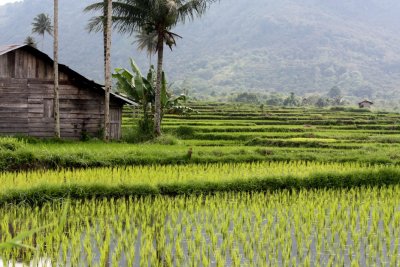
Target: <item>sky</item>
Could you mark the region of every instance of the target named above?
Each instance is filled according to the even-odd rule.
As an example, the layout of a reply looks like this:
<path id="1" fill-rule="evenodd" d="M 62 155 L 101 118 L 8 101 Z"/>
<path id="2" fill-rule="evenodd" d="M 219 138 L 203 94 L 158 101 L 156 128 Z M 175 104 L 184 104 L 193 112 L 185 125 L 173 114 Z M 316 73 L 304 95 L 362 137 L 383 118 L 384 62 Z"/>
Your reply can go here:
<path id="1" fill-rule="evenodd" d="M 0 0 L 0 5 L 2 5 L 13 2 L 21 1 L 23 0 Z"/>

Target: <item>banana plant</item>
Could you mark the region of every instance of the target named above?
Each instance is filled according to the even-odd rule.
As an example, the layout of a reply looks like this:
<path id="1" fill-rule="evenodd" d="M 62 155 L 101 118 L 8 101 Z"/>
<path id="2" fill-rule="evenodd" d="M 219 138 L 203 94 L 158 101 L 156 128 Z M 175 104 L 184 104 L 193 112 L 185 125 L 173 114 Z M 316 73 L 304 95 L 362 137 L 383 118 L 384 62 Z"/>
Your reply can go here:
<path id="1" fill-rule="evenodd" d="M 149 105 L 153 116 L 154 112 L 155 95 L 156 81 L 156 73 L 153 65 L 151 66 L 146 77 L 143 76 L 139 68 L 132 58 L 130 59 L 130 63 L 132 71 L 126 69 L 120 68 L 115 69 L 113 76 L 117 81 L 117 90 L 126 94 L 142 106 L 143 110 L 144 116 L 148 116 Z M 162 75 L 161 100 L 162 118 L 164 114 L 179 114 L 179 115 L 192 113 L 194 110 L 188 107 L 181 105 L 181 102 L 186 101 L 187 97 L 183 94 L 179 96 L 173 96 L 170 92 L 165 73 L 163 71 Z"/>
<path id="2" fill-rule="evenodd" d="M 162 118 L 164 114 L 174 114 L 178 115 L 189 114 L 194 112 L 196 111 L 191 108 L 186 106 L 181 105 L 181 103 L 186 101 L 187 100 L 187 96 L 183 94 L 179 95 L 180 96 L 175 96 L 171 94 L 168 85 L 165 73 L 163 72 L 162 76 L 161 95 L 162 116 Z"/>
<path id="3" fill-rule="evenodd" d="M 152 66 L 150 69 L 147 78 L 144 78 L 139 68 L 136 64 L 132 58 L 130 61 L 132 72 L 126 69 L 120 68 L 116 68 L 115 72 L 112 76 L 117 80 L 117 86 L 119 91 L 126 94 L 136 102 L 142 106 L 143 110 L 144 116 L 147 117 L 149 104 L 152 104 L 152 99 L 155 99 L 154 90 L 152 84 L 154 68 Z"/>

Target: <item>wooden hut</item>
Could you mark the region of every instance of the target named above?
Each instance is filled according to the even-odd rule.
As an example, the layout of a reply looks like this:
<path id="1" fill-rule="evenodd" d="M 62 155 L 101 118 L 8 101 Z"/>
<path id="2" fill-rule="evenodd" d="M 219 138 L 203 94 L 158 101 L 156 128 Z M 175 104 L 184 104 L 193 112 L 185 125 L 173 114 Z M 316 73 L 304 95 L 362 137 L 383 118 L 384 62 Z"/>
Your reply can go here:
<path id="1" fill-rule="evenodd" d="M 359 108 L 371 108 L 371 107 L 373 104 L 373 102 L 366 100 L 363 101 L 359 103 L 358 102 Z"/>
<path id="2" fill-rule="evenodd" d="M 55 125 L 54 114 L 54 80 L 53 59 L 37 49 L 27 45 L 0 46 L 0 134 L 5 135 L 19 134 L 43 138 L 53 137 Z M 85 135 L 100 136 L 104 128 L 104 104 L 105 92 L 104 87 L 86 78 L 64 65 L 60 64 L 59 68 L 60 85 L 59 89 L 61 136 L 65 138 L 78 139 Z M 135 105 L 135 103 L 124 97 L 117 94 L 111 94 L 110 101 L 110 118 L 111 122 L 110 135 L 112 139 L 121 139 L 122 108 L 124 104 Z"/>

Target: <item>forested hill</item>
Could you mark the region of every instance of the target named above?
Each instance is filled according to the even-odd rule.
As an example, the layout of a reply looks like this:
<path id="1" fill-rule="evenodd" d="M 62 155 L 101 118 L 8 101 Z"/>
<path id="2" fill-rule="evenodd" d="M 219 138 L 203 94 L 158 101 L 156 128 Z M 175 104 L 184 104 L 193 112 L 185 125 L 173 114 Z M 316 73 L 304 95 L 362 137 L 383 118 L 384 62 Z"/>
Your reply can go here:
<path id="1" fill-rule="evenodd" d="M 192 92 L 208 95 L 214 91 L 217 95 L 243 91 L 264 92 L 295 92 L 296 94 L 317 93 L 323 94 L 336 84 L 348 94 L 362 98 L 384 98 L 389 99 L 400 98 L 400 6 L 400 1 L 396 0 L 223 0 L 214 5 L 203 18 L 179 27 L 174 31 L 183 36 L 173 52 L 169 52 L 166 58 L 166 69 L 170 80 L 176 81 L 175 85 L 192 88 Z M 60 2 L 60 28 L 61 62 L 94 79 L 101 79 L 102 71 L 102 39 L 100 34 L 88 34 L 85 27 L 91 14 L 83 14 L 82 9 L 94 0 L 69 0 Z M 0 43 L 21 43 L 30 33 L 32 20 L 40 12 L 52 13 L 52 0 L 25 0 L 25 1 L 0 7 Z M 133 37 L 114 35 L 113 63 L 114 67 L 127 65 L 129 56 L 135 58 L 143 68 L 147 68 L 148 60 L 144 53 L 137 52 Z M 51 37 L 45 36 L 44 50 L 51 54 Z"/>

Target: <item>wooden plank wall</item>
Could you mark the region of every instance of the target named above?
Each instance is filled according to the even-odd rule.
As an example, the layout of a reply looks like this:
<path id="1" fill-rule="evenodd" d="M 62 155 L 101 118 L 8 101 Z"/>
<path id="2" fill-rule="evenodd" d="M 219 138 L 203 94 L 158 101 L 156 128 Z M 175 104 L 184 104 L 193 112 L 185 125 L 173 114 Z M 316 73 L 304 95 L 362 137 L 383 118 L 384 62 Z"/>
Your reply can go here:
<path id="1" fill-rule="evenodd" d="M 85 131 L 89 134 L 93 135 L 97 135 L 103 124 L 103 103 L 102 95 L 89 89 L 81 89 L 71 84 L 60 85 L 60 112 L 61 134 L 63 138 L 80 138 L 83 131 Z M 29 96 L 29 133 L 31 136 L 44 137 L 52 137 L 54 134 L 54 117 L 45 116 L 45 102 L 49 100 L 53 100 L 53 85 L 51 81 L 47 82 L 43 81 L 29 80 L 30 95 Z"/>
<path id="2" fill-rule="evenodd" d="M 0 78 L 14 78 L 18 79 L 22 78 L 24 79 L 28 78 L 33 79 L 33 78 L 40 79 L 49 80 L 53 79 L 54 72 L 53 71 L 53 65 L 33 55 L 26 51 L 22 49 L 16 50 L 0 56 Z M 68 77 L 65 73 L 60 73 L 60 81 L 68 81 Z"/>
<path id="3" fill-rule="evenodd" d="M 26 86 L 28 80 L 24 79 L 8 79 L 0 78 L 0 134 L 5 135 L 9 135 L 17 133 L 24 134 L 24 135 L 28 134 L 29 130 L 27 114 L 28 112 L 28 96 L 29 92 Z"/>
<path id="4" fill-rule="evenodd" d="M 13 134 L 18 133 L 38 137 L 54 137 L 53 94 L 53 66 L 21 49 L 10 53 L 0 56 L 0 134 Z M 60 73 L 60 107 L 61 137 L 66 138 L 79 139 L 84 131 L 93 136 L 97 136 L 103 127 L 104 121 L 104 114 L 103 110 L 104 100 L 104 93 L 93 89 L 79 88 L 70 82 L 69 78 L 65 73 Z M 117 125 L 116 121 L 121 119 L 116 111 L 113 129 L 115 137 L 120 138 L 121 124 Z M 116 103 L 111 103 L 110 109 L 119 111 L 122 115 L 122 107 Z"/>

